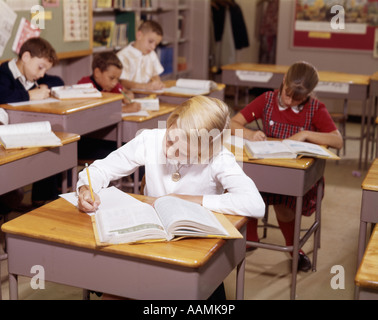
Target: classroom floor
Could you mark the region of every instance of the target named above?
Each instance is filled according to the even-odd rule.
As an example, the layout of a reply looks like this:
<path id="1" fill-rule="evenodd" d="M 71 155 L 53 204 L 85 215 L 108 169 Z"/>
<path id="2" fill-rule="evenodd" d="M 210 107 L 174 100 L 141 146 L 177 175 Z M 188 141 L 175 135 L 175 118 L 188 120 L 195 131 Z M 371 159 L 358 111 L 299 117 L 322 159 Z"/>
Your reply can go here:
<path id="1" fill-rule="evenodd" d="M 322 204 L 321 247 L 318 253 L 318 267 L 316 272 L 299 272 L 297 279 L 297 292 L 296 299 L 301 300 L 349 300 L 354 298 L 354 278 L 356 270 L 357 249 L 361 200 L 361 184 L 366 171 L 358 169 L 358 141 L 348 139 L 346 147 L 346 156 L 342 154 L 342 160 L 337 163 L 332 161 L 327 161 L 325 176 L 325 194 Z M 291 279 L 290 258 L 287 253 L 259 249 L 247 253 L 245 280 L 245 299 L 289 300 Z M 47 282 L 45 289 L 33 290 L 30 285 L 30 278 L 20 277 L 19 284 L 19 299 L 48 300 L 82 299 L 82 289 Z M 331 268 L 336 265 L 342 266 L 345 272 L 345 289 L 331 289 L 331 278 L 336 275 L 331 272 Z M 7 267 L 7 261 L 1 261 L 1 267 L 2 295 L 4 299 L 9 299 Z M 233 299 L 234 293 L 235 274 L 233 271 L 225 281 L 226 292 L 228 299 Z M 267 233 L 269 242 L 283 243 L 283 238 L 279 230 L 271 229 Z M 359 124 L 353 123 L 348 123 L 347 128 L 348 135 L 358 135 L 360 128 Z M 303 248 L 312 260 L 312 237 Z M 301 225 L 307 225 L 312 221 L 312 217 L 303 217 Z M 271 211 L 270 222 L 274 223 L 275 215 Z M 90 299 L 98 299 L 98 297 L 92 294 Z"/>

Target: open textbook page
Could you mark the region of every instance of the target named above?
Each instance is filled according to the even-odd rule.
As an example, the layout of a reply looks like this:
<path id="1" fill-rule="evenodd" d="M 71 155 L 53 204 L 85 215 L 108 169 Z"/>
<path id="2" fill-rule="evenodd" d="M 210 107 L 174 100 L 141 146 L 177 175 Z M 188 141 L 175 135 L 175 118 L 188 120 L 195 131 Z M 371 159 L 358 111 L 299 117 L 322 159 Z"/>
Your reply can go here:
<path id="1" fill-rule="evenodd" d="M 159 99 L 157 98 L 152 99 L 148 98 L 137 98 L 132 100 L 132 102 L 135 102 L 140 103 L 141 107 L 141 110 L 150 110 L 155 111 L 159 110 Z"/>
<path id="2" fill-rule="evenodd" d="M 285 139 L 281 141 L 277 140 L 255 141 L 251 141 L 245 140 L 244 142 L 247 155 L 251 159 L 292 159 L 303 156 L 312 157 L 324 158 L 331 159 L 339 159 L 339 157 L 324 147 L 319 145 L 307 142 L 296 141 L 296 140 Z"/>
<path id="3" fill-rule="evenodd" d="M 155 201 L 154 207 L 160 218 L 170 238 L 177 236 L 200 236 L 205 237 L 211 235 L 227 236 L 228 232 L 217 219 L 213 213 L 199 204 L 192 202 L 180 199 L 176 197 L 167 196 L 159 198 Z"/>
<path id="4" fill-rule="evenodd" d="M 211 90 L 217 88 L 216 82 L 209 80 L 186 79 L 178 79 L 175 86 L 168 88 L 164 89 L 165 92 L 177 94 L 188 95 L 192 96 L 196 95 L 200 95 L 209 94 Z"/>
<path id="5" fill-rule="evenodd" d="M 62 145 L 61 141 L 55 134 L 51 129 L 50 121 L 41 121 L 39 122 L 34 122 L 14 124 L 0 126 L 0 141 L 5 149 L 21 148 L 36 147 L 47 147 L 60 146 Z"/>
<path id="6" fill-rule="evenodd" d="M 159 198 L 154 202 L 154 207 L 135 198 L 114 187 L 102 189 L 99 193 L 101 201 L 99 208 L 95 213 L 90 213 L 97 245 L 102 246 L 125 243 L 142 242 L 168 241 L 178 237 L 211 237 L 229 239 L 242 238 L 241 234 L 223 214 L 214 213 L 204 208 L 200 205 L 174 197 L 168 196 Z M 76 192 L 59 195 L 77 207 L 78 204 Z"/>

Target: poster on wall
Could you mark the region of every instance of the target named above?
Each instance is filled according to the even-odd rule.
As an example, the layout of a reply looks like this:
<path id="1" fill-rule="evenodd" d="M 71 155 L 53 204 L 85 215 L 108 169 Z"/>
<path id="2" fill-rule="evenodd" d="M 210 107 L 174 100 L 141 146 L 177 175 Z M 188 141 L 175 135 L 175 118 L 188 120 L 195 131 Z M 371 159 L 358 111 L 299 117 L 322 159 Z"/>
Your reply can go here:
<path id="1" fill-rule="evenodd" d="M 64 20 L 64 41 L 68 42 L 77 41 L 89 41 L 89 4 L 88 0 L 63 0 Z"/>
<path id="2" fill-rule="evenodd" d="M 293 47 L 300 47 L 336 49 L 347 49 L 373 51 L 374 45 L 375 29 L 378 28 L 378 0 L 296 0 L 295 15 L 293 38 Z"/>

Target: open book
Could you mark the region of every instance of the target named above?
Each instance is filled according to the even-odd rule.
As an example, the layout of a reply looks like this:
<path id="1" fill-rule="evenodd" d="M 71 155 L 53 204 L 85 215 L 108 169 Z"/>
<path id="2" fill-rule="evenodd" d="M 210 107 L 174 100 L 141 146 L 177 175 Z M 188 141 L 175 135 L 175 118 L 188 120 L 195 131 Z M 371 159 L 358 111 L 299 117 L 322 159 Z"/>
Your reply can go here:
<path id="1" fill-rule="evenodd" d="M 43 121 L 39 122 L 35 122 L 14 124 L 0 126 L 0 141 L 5 149 L 19 148 L 36 147 L 44 147 L 61 146 L 62 144 L 60 139 L 52 132 L 50 122 L 48 121 Z"/>
<path id="2" fill-rule="evenodd" d="M 148 98 L 139 98 L 137 99 L 133 99 L 132 102 L 136 102 L 141 104 L 141 110 L 148 110 L 155 111 L 159 110 L 159 99 L 157 98 L 152 99 Z"/>
<path id="3" fill-rule="evenodd" d="M 78 84 L 70 86 L 62 86 L 52 87 L 51 89 L 51 95 L 59 99 L 68 99 L 91 98 L 98 98 L 102 97 L 102 95 L 100 91 L 94 87 L 92 83 L 87 83 L 83 84 Z"/>
<path id="4" fill-rule="evenodd" d="M 319 145 L 307 142 L 296 141 L 294 140 L 287 139 L 280 141 L 273 140 L 261 141 L 249 141 L 245 140 L 245 149 L 247 154 L 250 159 L 264 159 L 268 158 L 283 159 L 292 159 L 303 156 L 312 157 L 326 158 L 331 159 L 339 159 L 339 157 L 328 150 L 324 147 Z"/>
<path id="5" fill-rule="evenodd" d="M 176 237 L 210 237 L 232 239 L 243 237 L 238 231 L 223 214 L 216 214 L 210 211 L 198 204 L 170 196 L 162 197 L 156 200 L 153 207 L 146 203 L 142 202 L 127 194 L 113 187 L 111 194 L 112 199 L 117 198 L 117 202 L 113 201 L 113 205 L 108 205 L 100 207 L 92 217 L 92 221 L 97 245 L 100 246 L 115 244 L 138 242 L 161 241 L 169 241 Z"/>
<path id="6" fill-rule="evenodd" d="M 168 88 L 164 89 L 164 92 L 170 93 L 181 94 L 191 96 L 209 94 L 211 90 L 217 88 L 216 82 L 209 80 L 186 79 L 185 79 L 178 79 L 175 86 Z"/>

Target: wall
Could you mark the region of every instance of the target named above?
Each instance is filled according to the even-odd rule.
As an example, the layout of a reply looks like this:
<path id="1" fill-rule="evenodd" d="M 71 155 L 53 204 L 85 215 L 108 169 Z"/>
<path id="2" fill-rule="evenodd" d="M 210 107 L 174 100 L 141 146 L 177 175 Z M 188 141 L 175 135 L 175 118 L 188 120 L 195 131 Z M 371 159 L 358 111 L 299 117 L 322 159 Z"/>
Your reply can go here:
<path id="1" fill-rule="evenodd" d="M 313 63 L 318 69 L 359 74 L 367 74 L 369 75 L 378 70 L 378 59 L 373 57 L 372 51 L 367 52 L 348 50 L 334 50 L 320 49 L 294 48 L 291 46 L 292 40 L 292 33 L 294 21 L 294 10 L 295 0 L 280 0 L 278 37 L 277 54 L 277 64 L 288 65 L 299 60 L 307 60 Z"/>
<path id="2" fill-rule="evenodd" d="M 256 6 L 257 0 L 238 0 L 236 1 L 242 9 L 244 19 L 248 33 L 249 43 L 250 44 L 248 48 L 244 48 L 240 50 L 237 50 L 236 55 L 236 62 L 245 62 L 256 63 L 258 62 L 259 42 L 256 36 Z"/>

